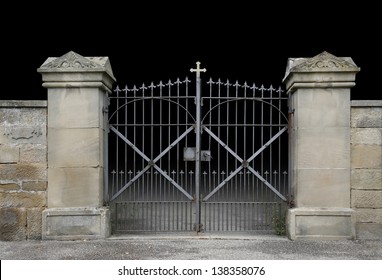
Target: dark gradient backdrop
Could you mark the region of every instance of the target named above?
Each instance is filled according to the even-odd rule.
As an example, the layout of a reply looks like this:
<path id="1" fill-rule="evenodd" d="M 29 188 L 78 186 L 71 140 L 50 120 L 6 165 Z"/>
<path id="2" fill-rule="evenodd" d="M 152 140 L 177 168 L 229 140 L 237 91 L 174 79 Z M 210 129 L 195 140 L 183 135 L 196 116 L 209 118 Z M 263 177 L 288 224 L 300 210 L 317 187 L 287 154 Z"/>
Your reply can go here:
<path id="1" fill-rule="evenodd" d="M 2 84 L 0 99 L 46 99 L 46 90 L 41 87 L 41 76 L 35 71 L 49 56 L 60 56 L 71 50 L 85 56 L 109 56 L 118 84 L 122 86 L 176 78 L 190 75 L 189 70 L 198 59 L 207 70 L 205 77 L 209 77 L 252 82 L 267 85 L 280 85 L 285 72 L 288 57 L 311 57 L 323 51 L 327 51 L 337 56 L 350 56 L 361 69 L 356 81 L 357 85 L 352 91 L 352 99 L 381 99 L 381 94 L 377 70 L 381 55 L 379 16 L 374 15 L 378 9 L 358 3 L 354 7 L 349 3 L 337 10 L 320 2 L 320 6 L 304 7 L 294 7 L 288 4 L 289 8 L 285 9 L 274 4 L 269 7 L 262 7 L 247 1 L 247 4 L 225 5 L 221 3 L 212 8 L 207 3 L 185 2 L 168 5 L 127 3 L 122 8 L 111 3 L 91 4 L 82 8 L 67 1 L 52 6 L 37 4 L 20 5 L 3 11 L 10 17 L 1 17 L 3 59 Z"/>

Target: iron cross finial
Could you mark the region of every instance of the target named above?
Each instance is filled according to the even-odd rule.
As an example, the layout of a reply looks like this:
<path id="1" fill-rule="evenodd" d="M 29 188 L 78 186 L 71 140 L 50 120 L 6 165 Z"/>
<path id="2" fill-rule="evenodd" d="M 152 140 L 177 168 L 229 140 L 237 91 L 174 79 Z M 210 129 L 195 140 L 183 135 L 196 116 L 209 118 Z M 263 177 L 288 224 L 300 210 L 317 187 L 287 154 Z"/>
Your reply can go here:
<path id="1" fill-rule="evenodd" d="M 196 69 L 191 68 L 190 71 L 191 72 L 196 72 L 196 76 L 198 80 L 200 77 L 200 72 L 206 72 L 207 70 L 205 68 L 201 69 L 200 66 L 201 63 L 198 60 L 196 63 L 197 66 Z"/>

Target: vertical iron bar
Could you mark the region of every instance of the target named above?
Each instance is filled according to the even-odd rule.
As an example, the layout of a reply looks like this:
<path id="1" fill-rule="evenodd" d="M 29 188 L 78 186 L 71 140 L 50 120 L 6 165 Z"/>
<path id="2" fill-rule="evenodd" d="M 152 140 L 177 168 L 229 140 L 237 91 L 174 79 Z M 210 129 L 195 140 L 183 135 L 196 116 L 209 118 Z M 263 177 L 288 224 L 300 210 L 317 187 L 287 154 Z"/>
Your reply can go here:
<path id="1" fill-rule="evenodd" d="M 115 148 L 116 153 L 115 156 L 116 164 L 115 168 L 116 172 L 118 174 L 119 165 L 119 156 L 118 158 L 119 152 L 119 139 L 118 135 L 115 135 L 116 139 L 116 150 Z M 117 87 L 116 91 L 117 101 L 117 110 L 119 107 L 119 93 L 120 91 L 118 87 Z M 118 176 L 116 174 L 116 189 L 117 193 L 119 191 Z M 118 125 L 119 121 L 119 109 L 116 114 L 116 122 Z M 126 92 L 127 90 L 127 85 L 126 87 Z"/>
<path id="2" fill-rule="evenodd" d="M 171 142 L 171 107 L 171 103 L 168 103 L 168 124 L 169 124 L 167 128 L 168 130 L 168 145 L 166 146 L 170 146 Z M 169 176 L 171 173 L 171 150 L 167 152 L 168 164 L 167 169 Z M 169 80 L 167 86 L 168 84 L 168 94 L 170 100 L 171 98 L 171 84 L 172 86 L 171 80 Z"/>
<path id="3" fill-rule="evenodd" d="M 189 188 L 188 181 L 187 176 L 188 178 L 188 161 L 185 161 L 184 164 L 184 186 L 187 191 L 191 194 L 193 194 L 192 193 Z M 185 95 L 187 98 L 185 99 L 186 105 L 185 103 L 186 110 L 188 113 L 189 106 L 188 101 L 189 103 L 188 92 L 188 85 L 189 81 L 187 77 L 186 76 L 185 83 Z M 187 127 L 189 124 L 189 118 L 190 118 L 188 114 L 185 115 L 185 121 Z M 185 147 L 188 147 L 188 135 L 185 139 Z M 185 223 L 186 221 L 187 222 L 187 211 L 185 214 Z M 187 203 L 186 205 L 185 203 L 186 207 L 185 209 L 187 210 Z M 186 228 L 187 227 L 187 223 L 186 224 Z"/>
<path id="4" fill-rule="evenodd" d="M 278 140 L 278 173 L 279 189 L 278 189 L 284 196 L 286 195 L 284 191 L 282 193 L 281 188 L 281 149 L 281 135 Z M 281 126 L 281 87 L 279 87 L 278 94 L 278 119 L 279 129 Z"/>
<path id="5" fill-rule="evenodd" d="M 124 142 L 124 162 L 125 166 L 124 171 L 126 175 L 128 171 L 128 151 L 129 147 L 126 142 L 125 144 Z M 128 128 L 126 124 L 127 124 L 128 114 L 127 116 L 128 111 L 125 105 L 124 109 L 125 121 L 124 126 L 125 124 L 124 130 L 125 134 L 124 134 L 126 138 L 128 135 Z M 126 104 L 127 100 L 127 93 L 128 91 L 126 87 L 124 98 L 123 100 Z"/>
<path id="6" fill-rule="evenodd" d="M 151 117 L 150 124 L 151 122 L 150 129 L 150 135 L 151 139 L 150 144 L 150 159 L 153 160 L 154 158 L 154 148 L 153 143 L 154 143 L 153 139 L 154 133 L 154 110 L 153 101 L 154 103 L 153 96 L 154 88 L 153 81 L 149 87 L 151 90 L 151 97 L 150 119 Z M 153 201 L 153 186 L 154 182 L 153 180 L 154 172 L 153 168 L 151 168 L 150 183 L 150 201 Z M 152 224 L 151 222 L 151 226 L 152 228 Z M 155 205 L 151 206 L 154 207 L 154 206 Z M 155 185 L 154 188 L 156 187 Z"/>
<path id="7" fill-rule="evenodd" d="M 137 120 L 136 116 L 137 116 L 136 102 L 134 102 L 134 106 L 133 113 L 134 117 L 133 140 L 133 144 L 136 145 L 136 128 Z M 137 170 L 136 161 L 136 154 L 137 153 L 133 152 L 133 174 L 135 175 Z M 138 184 L 138 182 L 135 182 L 133 187 L 134 199 L 135 201 L 136 199 L 136 188 Z M 136 99 L 136 87 L 134 84 L 132 91 L 133 89 L 134 95 L 134 99 Z M 139 193 L 139 188 L 138 191 Z"/>
<path id="8" fill-rule="evenodd" d="M 159 83 L 159 95 L 160 99 L 159 110 L 160 111 L 159 122 L 160 127 L 159 130 L 160 130 L 159 137 L 159 151 L 162 151 L 162 137 L 163 139 L 162 128 L 163 121 L 162 118 L 163 113 L 162 111 L 163 107 L 162 98 L 162 92 L 163 84 L 161 80 Z M 162 176 L 160 176 L 159 181 L 159 230 L 161 230 L 162 224 L 162 210 L 163 206 L 161 202 L 162 198 L 162 186 L 164 189 L 164 184 L 162 184 Z M 159 161 L 159 164 L 160 168 L 164 168 L 162 166 L 162 157 Z"/>
<path id="9" fill-rule="evenodd" d="M 196 126 L 195 130 L 196 136 L 195 169 L 195 195 L 196 217 L 196 231 L 199 232 L 200 230 L 200 203 L 199 199 L 200 199 L 199 195 L 200 191 L 200 175 L 201 169 L 200 171 L 201 164 L 200 160 L 201 140 L 201 83 L 200 74 L 201 73 L 197 72 L 196 81 Z"/>
<path id="10" fill-rule="evenodd" d="M 205 185 L 204 187 L 204 191 L 207 193 L 211 192 L 211 187 L 213 187 L 211 183 L 211 171 L 212 173 L 211 166 L 211 161 L 209 161 L 208 164 L 208 178 L 209 176 L 208 183 L 208 191 Z M 210 95 L 209 93 L 210 99 L 208 111 L 209 110 L 213 107 L 212 106 L 212 85 L 213 85 L 212 78 L 210 78 Z M 209 135 L 208 149 L 211 151 L 211 136 Z M 212 122 L 212 115 L 210 112 L 209 117 L 209 123 L 211 126 Z M 211 128 L 212 130 L 212 127 Z"/>
<path id="11" fill-rule="evenodd" d="M 229 145 L 229 101 L 227 104 L 227 108 L 226 125 L 226 136 L 227 140 L 226 143 L 228 147 Z M 230 152 L 226 151 L 226 172 L 228 175 L 229 171 L 229 153 Z M 230 85 L 228 78 L 226 84 L 227 88 L 226 91 L 227 89 L 226 95 L 227 93 L 227 101 L 229 98 L 229 87 L 231 84 Z M 224 180 L 224 178 L 221 179 Z"/>
<path id="12" fill-rule="evenodd" d="M 272 179 L 273 166 L 272 161 L 273 152 L 272 149 L 273 145 L 271 144 L 269 147 L 269 182 L 272 186 L 273 185 L 275 184 Z M 269 125 L 268 123 L 269 129 L 269 139 L 273 138 L 272 137 L 272 133 L 273 129 L 272 124 L 273 117 L 272 119 L 273 108 L 271 105 L 269 108 Z M 269 203 L 271 199 L 273 192 L 268 188 L 266 188 L 267 193 L 269 211 L 272 211 L 272 204 Z M 273 105 L 273 86 L 271 85 L 269 89 L 270 93 L 270 104 Z M 269 220 L 271 215 L 268 215 L 268 220 Z M 269 212 L 268 212 L 268 213 L 272 214 Z"/>
<path id="13" fill-rule="evenodd" d="M 217 145 L 218 149 L 217 151 L 218 155 L 217 162 L 218 166 L 217 167 L 217 174 L 220 174 L 221 170 L 220 164 L 221 160 L 220 149 L 220 145 Z M 221 106 L 218 106 L 218 118 L 217 122 L 218 126 L 218 138 L 221 139 L 220 132 L 220 126 Z M 218 84 L 218 102 L 220 102 L 221 92 L 221 84 L 222 84 L 220 79 L 219 77 Z M 214 182 L 213 186 L 215 187 L 216 182 Z"/>
<path id="14" fill-rule="evenodd" d="M 264 106 L 264 102 L 261 102 L 261 133 L 260 142 L 261 140 L 260 146 L 262 147 L 264 144 Z M 264 175 L 264 153 L 261 153 L 261 173 L 263 177 Z M 261 186 L 261 200 L 264 201 L 264 187 L 262 183 Z M 263 101 L 264 97 L 264 86 L 262 85 L 260 89 L 261 91 L 261 98 Z M 263 211 L 263 209 L 260 210 Z"/>
<path id="15" fill-rule="evenodd" d="M 235 153 L 238 154 L 238 137 L 237 139 L 238 131 L 238 105 L 239 101 L 237 99 L 235 102 L 235 131 L 234 135 L 235 135 L 234 141 L 235 149 Z M 237 174 L 234 181 L 232 182 L 235 184 L 236 190 L 236 197 L 240 199 L 238 201 L 236 198 L 236 205 L 241 198 L 241 188 L 242 188 L 241 184 L 241 180 L 240 171 L 239 174 Z M 235 88 L 235 95 L 236 99 L 238 98 L 238 94 L 239 84 L 237 80 L 236 79 Z M 238 162 L 239 161 L 235 160 L 235 167 L 234 169 L 236 170 L 238 166 Z M 237 193 L 237 188 L 238 182 L 239 184 L 238 189 L 239 187 L 239 193 Z M 238 177 L 239 175 L 239 179 Z"/>
<path id="16" fill-rule="evenodd" d="M 260 203 L 259 202 L 259 181 L 258 177 L 255 177 L 252 173 L 252 178 L 256 180 L 256 202 L 257 202 L 255 206 L 256 206 L 256 223 L 258 226 L 259 222 L 259 218 L 260 214 L 259 207 Z"/>
<path id="17" fill-rule="evenodd" d="M 250 152 L 252 155 L 255 151 L 255 136 L 256 125 L 255 127 L 256 121 L 256 113 L 255 100 L 254 98 L 252 101 L 252 124 L 254 124 L 252 127 L 252 136 L 251 140 L 252 144 L 252 149 Z M 253 174 L 249 174 L 248 176 L 248 180 L 251 180 L 251 185 L 253 192 L 253 202 L 258 202 L 258 198 L 257 195 L 258 191 L 258 187 L 255 183 L 254 179 L 255 179 Z M 254 222 L 255 226 L 257 224 L 257 220 L 256 218 L 257 214 L 256 209 L 256 204 L 254 203 L 250 209 L 251 209 L 252 216 L 251 214 L 252 221 L 252 225 Z M 253 98 L 257 97 L 256 96 L 256 87 L 255 83 L 253 83 L 252 87 L 253 93 L 252 91 Z M 253 164 L 253 168 L 255 169 L 255 160 L 251 163 Z"/>
<path id="18" fill-rule="evenodd" d="M 155 204 L 154 210 L 155 216 L 154 223 L 154 227 L 157 231 L 158 225 L 157 227 L 158 223 L 158 201 L 158 172 L 153 170 L 154 175 L 155 185 L 154 200 L 156 201 Z"/>
<path id="19" fill-rule="evenodd" d="M 237 184 L 237 176 L 235 179 L 236 183 L 233 185 L 235 185 L 234 187 L 235 189 L 234 200 L 236 203 L 234 204 L 235 206 L 235 211 L 237 214 L 237 202 L 240 201 L 238 195 L 238 186 L 240 189 L 240 185 Z M 235 221 L 235 230 L 237 230 L 237 216 L 236 214 Z M 234 180 L 231 181 L 234 182 Z"/>
<path id="20" fill-rule="evenodd" d="M 235 101 L 235 138 L 234 142 L 235 146 L 235 153 L 238 154 L 238 145 L 237 141 L 238 127 L 238 100 Z M 235 96 L 237 100 L 238 97 L 238 88 L 239 86 L 238 81 L 236 81 L 235 86 Z M 237 168 L 237 161 L 235 161 L 235 171 Z M 245 160 L 245 157 L 244 158 Z"/>
<path id="21" fill-rule="evenodd" d="M 273 128 L 272 124 L 273 118 L 272 116 L 273 112 L 273 108 L 272 106 L 268 109 L 270 110 L 269 131 L 269 139 L 273 138 L 272 137 Z M 272 156 L 273 156 L 272 149 L 273 145 L 271 144 L 269 148 L 269 161 L 270 159 L 269 170 L 269 171 L 271 175 L 273 171 Z M 270 104 L 273 105 L 273 88 L 271 84 L 269 91 L 270 89 Z M 269 183 L 272 184 L 272 177 L 270 174 L 270 179 Z"/>
<path id="22" fill-rule="evenodd" d="M 247 146 L 246 142 L 247 132 L 246 120 L 247 116 L 247 109 L 246 111 L 247 101 L 246 102 L 247 94 L 246 92 L 247 88 L 247 84 L 245 81 L 244 86 L 244 100 L 243 119 L 243 125 L 244 123 L 243 130 L 243 139 L 244 137 L 243 144 L 243 150 L 244 156 L 243 154 L 243 159 L 246 159 L 247 157 Z M 244 169 L 243 172 L 244 172 L 243 183 L 243 193 L 246 198 L 247 190 L 246 173 L 247 169 Z"/>
<path id="23" fill-rule="evenodd" d="M 142 151 L 145 155 L 145 127 L 146 129 L 145 122 L 145 108 L 146 100 L 142 100 L 142 141 L 141 139 L 142 147 Z M 145 200 L 145 193 L 149 193 L 148 192 L 148 183 L 147 186 L 147 192 L 146 192 L 145 175 L 144 175 L 140 178 L 142 178 L 141 195 L 142 199 Z M 144 99 L 145 90 L 146 88 L 144 83 L 143 83 L 141 88 L 142 90 L 142 96 Z M 142 157 L 141 161 L 142 163 L 141 168 L 143 169 L 145 166 L 145 161 Z M 142 211 L 145 211 L 145 207 L 142 207 Z"/>
<path id="24" fill-rule="evenodd" d="M 196 146 L 195 157 L 196 155 L 195 164 L 195 190 L 196 222 L 196 226 L 195 228 L 198 233 L 200 230 L 200 183 L 201 177 L 200 179 L 201 166 L 200 162 L 201 158 L 200 156 L 201 142 L 201 105 L 202 107 L 201 100 L 201 85 L 200 72 L 205 72 L 207 69 L 200 69 L 200 62 L 196 62 L 198 68 L 189 70 L 192 72 L 196 72 L 196 96 L 195 100 L 196 110 L 196 124 L 195 128 L 196 138 Z"/>
<path id="25" fill-rule="evenodd" d="M 210 227 L 211 229 L 211 224 L 215 219 L 215 213 L 213 212 L 214 208 L 213 204 L 208 204 L 210 205 L 209 210 L 209 219 Z M 216 173 L 217 175 L 216 171 L 213 171 L 212 173 L 213 177 L 213 181 L 212 183 L 215 188 L 216 182 Z M 211 216 L 211 210 L 212 211 L 213 219 Z"/>
<path id="26" fill-rule="evenodd" d="M 179 150 L 180 144 L 177 145 L 176 154 L 176 173 L 177 171 L 176 181 L 179 182 L 179 175 L 180 169 L 179 171 L 180 154 Z M 180 127 L 180 114 L 179 110 L 180 106 L 177 106 L 177 122 L 176 133 L 176 137 L 179 138 L 179 134 L 180 130 L 179 125 Z M 177 95 L 176 93 L 177 99 L 177 103 L 180 104 L 179 93 L 179 86 L 180 82 L 178 77 L 176 82 L 177 86 Z M 178 196 L 177 194 L 176 198 L 177 196 L 176 200 L 180 200 L 179 199 L 179 192 L 177 192 Z M 180 186 L 184 187 L 183 185 Z M 177 205 L 178 207 L 178 204 Z"/>
<path id="27" fill-rule="evenodd" d="M 251 143 L 252 141 L 252 148 L 251 153 L 252 155 L 255 151 L 255 133 L 256 127 L 254 124 L 252 127 L 252 138 Z M 255 100 L 254 98 L 252 101 L 252 123 L 255 124 L 256 124 L 256 116 L 255 118 L 256 113 Z M 255 191 L 257 194 L 258 189 L 257 187 L 255 188 L 254 176 L 253 175 L 248 175 L 251 176 L 252 180 L 251 180 L 254 192 L 254 196 L 255 195 Z M 256 95 L 256 87 L 254 82 L 253 84 L 253 96 L 255 99 Z M 251 163 L 253 164 L 253 168 L 256 170 L 255 164 L 255 160 Z M 255 196 L 253 201 L 258 201 L 256 200 L 255 200 Z"/>
<path id="28" fill-rule="evenodd" d="M 168 214 L 168 230 L 170 230 L 171 213 L 172 207 L 173 206 L 171 200 L 171 192 L 173 196 L 174 194 L 174 186 L 169 185 L 168 193 L 166 193 L 166 200 L 169 200 L 167 208 Z M 171 103 L 168 103 L 168 128 L 167 126 L 168 132 L 168 142 L 167 146 L 170 146 L 171 142 Z M 171 149 L 167 154 L 167 160 L 168 158 L 167 165 L 168 175 L 171 176 Z M 171 98 L 171 86 L 172 84 L 170 79 L 169 78 L 168 85 L 168 96 L 170 100 Z"/>
<path id="29" fill-rule="evenodd" d="M 261 135 L 260 139 L 261 141 L 260 145 L 262 148 L 264 141 L 264 107 L 264 102 L 261 102 Z M 263 157 L 263 153 L 261 153 L 261 174 L 265 173 L 264 172 L 263 163 L 264 160 Z M 261 89 L 261 98 L 263 101 L 264 97 L 264 88 L 262 84 Z"/>

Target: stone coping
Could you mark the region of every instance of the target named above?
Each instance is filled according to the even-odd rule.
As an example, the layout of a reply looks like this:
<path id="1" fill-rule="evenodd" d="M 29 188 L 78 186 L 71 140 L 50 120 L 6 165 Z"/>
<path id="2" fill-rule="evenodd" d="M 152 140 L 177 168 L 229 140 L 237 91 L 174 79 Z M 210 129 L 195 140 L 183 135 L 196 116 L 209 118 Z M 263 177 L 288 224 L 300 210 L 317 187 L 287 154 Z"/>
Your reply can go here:
<path id="1" fill-rule="evenodd" d="M 32 107 L 47 107 L 47 101 L 45 100 L 0 100 L 0 108 L 13 108 Z"/>
<path id="2" fill-rule="evenodd" d="M 351 107 L 382 107 L 382 100 L 352 100 L 351 103 Z"/>

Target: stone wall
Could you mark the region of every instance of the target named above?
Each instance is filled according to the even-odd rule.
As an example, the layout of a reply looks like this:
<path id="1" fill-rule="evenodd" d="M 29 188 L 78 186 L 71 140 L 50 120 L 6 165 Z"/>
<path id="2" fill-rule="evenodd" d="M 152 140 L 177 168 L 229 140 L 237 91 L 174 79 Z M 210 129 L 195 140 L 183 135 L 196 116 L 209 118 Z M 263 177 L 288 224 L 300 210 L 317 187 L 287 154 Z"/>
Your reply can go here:
<path id="1" fill-rule="evenodd" d="M 42 215 L 42 211 L 46 208 L 47 202 L 47 140 L 46 136 L 47 114 L 47 101 L 0 101 L 0 240 L 12 240 L 41 239 Z"/>
<path id="2" fill-rule="evenodd" d="M 378 100 L 370 101 L 352 101 L 351 108 L 351 206 L 356 211 L 357 229 L 357 238 L 366 239 L 382 238 L 382 101 Z"/>

